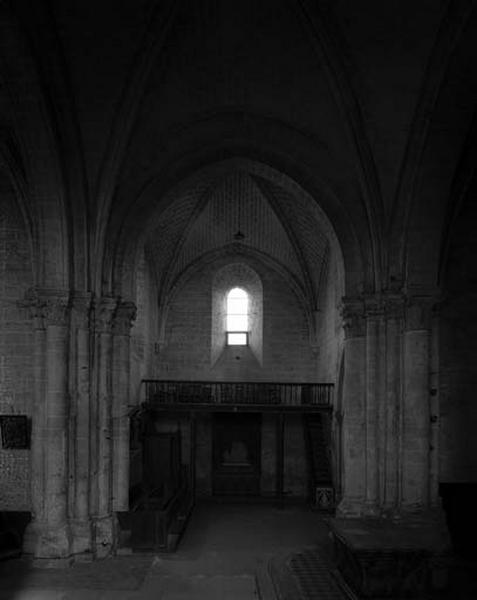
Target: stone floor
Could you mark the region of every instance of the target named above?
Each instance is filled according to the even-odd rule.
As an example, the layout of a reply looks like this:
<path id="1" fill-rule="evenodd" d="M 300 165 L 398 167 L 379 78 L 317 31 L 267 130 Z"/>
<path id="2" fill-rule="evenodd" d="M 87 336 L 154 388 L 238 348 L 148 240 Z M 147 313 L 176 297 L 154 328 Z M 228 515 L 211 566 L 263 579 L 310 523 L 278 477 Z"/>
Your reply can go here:
<path id="1" fill-rule="evenodd" d="M 21 560 L 10 560 L 0 564 L 0 600 L 137 600 L 187 600 L 191 599 L 218 600 L 255 600 L 260 597 L 257 587 L 257 574 L 265 573 L 272 558 L 277 561 L 293 552 L 300 552 L 307 548 L 327 541 L 328 529 L 321 517 L 303 507 L 286 507 L 282 509 L 268 505 L 217 503 L 203 503 L 196 506 L 178 551 L 172 555 L 140 555 L 122 556 L 95 563 L 79 563 L 65 569 L 45 569 L 33 568 Z M 261 588 L 261 595 L 264 600 L 274 597 L 271 586 L 267 593 L 266 584 Z"/>

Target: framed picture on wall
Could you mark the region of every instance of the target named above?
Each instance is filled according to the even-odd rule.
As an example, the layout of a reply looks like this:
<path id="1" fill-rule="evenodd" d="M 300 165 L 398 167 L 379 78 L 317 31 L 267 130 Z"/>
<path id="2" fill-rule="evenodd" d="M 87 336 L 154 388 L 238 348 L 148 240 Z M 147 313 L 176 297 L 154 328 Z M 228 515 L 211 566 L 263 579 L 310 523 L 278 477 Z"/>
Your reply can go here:
<path id="1" fill-rule="evenodd" d="M 2 449 L 27 449 L 30 447 L 29 432 L 29 423 L 26 415 L 10 415 L 6 416 L 0 416 L 0 421 L 2 445 Z"/>

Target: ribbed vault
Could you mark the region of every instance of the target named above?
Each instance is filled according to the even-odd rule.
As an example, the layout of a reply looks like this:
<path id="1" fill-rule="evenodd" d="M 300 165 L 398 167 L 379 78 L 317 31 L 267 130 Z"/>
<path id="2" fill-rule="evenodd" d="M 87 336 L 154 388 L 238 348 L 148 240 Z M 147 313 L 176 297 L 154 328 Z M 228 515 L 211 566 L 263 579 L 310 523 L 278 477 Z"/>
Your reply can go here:
<path id="1" fill-rule="evenodd" d="M 183 188 L 161 215 L 157 225 L 149 234 L 145 245 L 147 254 L 153 266 L 159 287 L 160 304 L 164 304 L 171 290 L 186 272 L 205 257 L 225 248 L 235 248 L 238 254 L 255 253 L 276 264 L 282 273 L 299 288 L 299 294 L 306 302 L 308 313 L 317 309 L 322 275 L 326 267 L 331 245 L 335 241 L 329 239 L 329 230 L 323 222 L 323 216 L 316 203 L 310 199 L 291 192 L 263 175 L 248 171 L 245 163 L 237 163 L 224 173 L 217 173 L 215 178 L 192 182 L 189 188 Z"/>

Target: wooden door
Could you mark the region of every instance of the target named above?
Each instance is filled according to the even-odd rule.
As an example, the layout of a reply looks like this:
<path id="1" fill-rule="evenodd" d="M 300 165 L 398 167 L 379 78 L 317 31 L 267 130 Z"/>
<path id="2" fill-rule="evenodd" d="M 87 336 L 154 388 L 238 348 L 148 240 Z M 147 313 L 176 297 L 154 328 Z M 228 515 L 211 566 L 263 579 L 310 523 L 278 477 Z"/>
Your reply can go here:
<path id="1" fill-rule="evenodd" d="M 217 495 L 258 495 L 260 491 L 261 434 L 261 415 L 254 413 L 233 414 L 229 413 L 218 413 L 214 415 L 213 440 L 213 493 Z"/>

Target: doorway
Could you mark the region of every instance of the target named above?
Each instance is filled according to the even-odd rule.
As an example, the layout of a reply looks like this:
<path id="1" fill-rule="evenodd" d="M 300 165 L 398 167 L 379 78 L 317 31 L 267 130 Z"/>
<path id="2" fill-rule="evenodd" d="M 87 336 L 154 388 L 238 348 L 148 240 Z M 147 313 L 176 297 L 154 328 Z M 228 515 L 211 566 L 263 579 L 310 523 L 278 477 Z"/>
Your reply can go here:
<path id="1" fill-rule="evenodd" d="M 213 462 L 212 485 L 214 495 L 243 496 L 260 495 L 261 432 L 261 414 L 251 413 L 232 414 L 228 413 L 215 413 L 213 419 Z"/>

